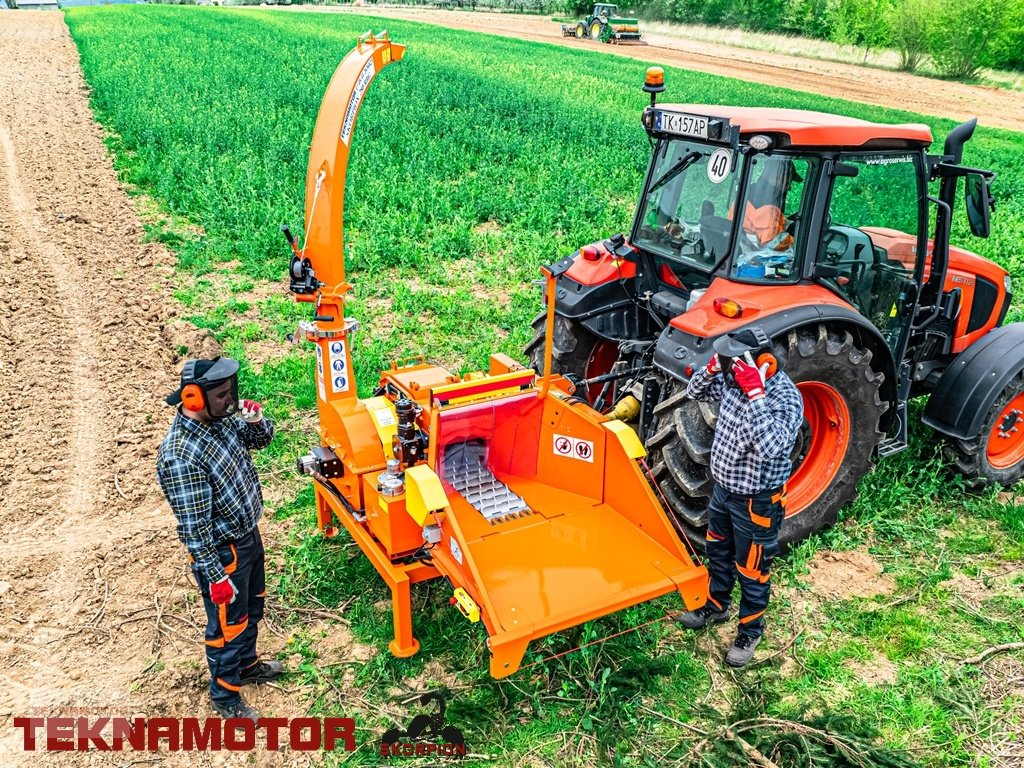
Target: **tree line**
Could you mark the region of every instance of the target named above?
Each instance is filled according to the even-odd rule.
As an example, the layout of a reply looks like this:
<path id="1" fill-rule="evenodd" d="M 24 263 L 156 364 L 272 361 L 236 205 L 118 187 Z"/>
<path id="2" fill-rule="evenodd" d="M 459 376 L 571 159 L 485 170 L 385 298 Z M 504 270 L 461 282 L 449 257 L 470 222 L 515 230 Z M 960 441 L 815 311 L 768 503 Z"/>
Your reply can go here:
<path id="1" fill-rule="evenodd" d="M 901 69 L 912 73 L 929 61 L 940 76 L 964 80 L 975 79 L 983 68 L 1024 70 L 1024 0 L 636 0 L 629 8 L 631 13 L 647 19 L 738 28 L 754 31 L 792 34 L 870 49 L 891 48 L 899 52 Z M 568 0 L 567 12 L 581 13 L 593 6 L 588 0 Z"/>

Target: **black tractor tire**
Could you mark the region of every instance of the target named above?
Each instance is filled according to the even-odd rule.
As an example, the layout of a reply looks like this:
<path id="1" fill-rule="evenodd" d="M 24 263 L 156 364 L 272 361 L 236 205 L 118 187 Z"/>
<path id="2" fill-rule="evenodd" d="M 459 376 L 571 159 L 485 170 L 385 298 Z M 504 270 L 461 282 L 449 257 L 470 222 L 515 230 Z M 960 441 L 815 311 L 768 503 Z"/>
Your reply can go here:
<path id="1" fill-rule="evenodd" d="M 1010 487 L 1024 477 L 1024 450 L 1019 437 L 1024 430 L 1024 422 L 1020 400 L 1024 394 L 1024 371 L 1016 375 L 1006 386 L 987 413 L 978 435 L 970 440 L 946 438 L 944 445 L 944 454 L 954 468 L 964 476 L 970 488 L 979 490 L 991 485 Z M 994 436 L 997 443 L 1000 425 L 1008 425 L 1005 439 L 1013 440 L 1016 450 L 1007 451 L 998 456 L 993 453 L 991 442 Z M 1018 411 L 1011 416 L 1007 423 L 1008 411 Z M 1018 401 L 1011 410 L 1010 406 L 1014 400 Z"/>
<path id="2" fill-rule="evenodd" d="M 601 354 L 601 347 L 612 343 L 595 335 L 578 322 L 556 315 L 555 319 L 552 352 L 552 372 L 564 375 L 571 374 L 580 379 L 599 373 L 606 373 L 611 366 L 600 365 L 600 370 L 594 370 L 592 364 L 595 354 Z M 546 312 L 534 318 L 532 325 L 535 333 L 534 337 L 524 350 L 532 367 L 539 376 L 544 374 L 544 350 L 546 330 Z M 577 395 L 587 398 L 589 393 L 577 391 Z M 593 384 L 592 389 L 596 392 L 602 386 Z"/>
<path id="3" fill-rule="evenodd" d="M 871 368 L 872 351 L 858 346 L 850 332 L 817 325 L 792 330 L 774 341 L 774 352 L 782 368 L 801 390 L 805 401 L 805 421 L 793 452 L 794 472 L 787 487 L 790 506 L 780 532 L 780 543 L 789 546 L 836 522 L 838 510 L 856 498 L 858 480 L 873 468 L 873 452 L 883 437 L 878 425 L 888 406 L 878 394 L 884 376 Z M 713 485 L 709 463 L 719 404 L 698 402 L 685 397 L 685 386 L 678 384 L 655 409 L 656 429 L 647 443 L 652 472 L 683 530 L 695 545 L 703 547 L 707 519 L 706 512 Z M 801 476 L 800 468 L 807 460 L 814 438 L 812 422 L 824 423 L 819 438 L 832 454 L 825 472 L 811 472 L 815 465 L 809 463 Z M 837 427 L 845 438 L 835 439 L 828 430 L 837 429 L 836 420 L 827 415 L 829 406 L 814 408 L 820 398 L 846 414 L 846 425 Z M 794 497 L 806 499 L 799 509 L 794 509 Z M 809 483 L 801 492 L 800 483 Z"/>
<path id="4" fill-rule="evenodd" d="M 579 39 L 584 39 L 588 37 L 588 31 L 586 25 L 581 21 L 576 24 L 575 30 L 575 36 Z"/>
<path id="5" fill-rule="evenodd" d="M 591 39 L 600 42 L 606 25 L 597 20 L 591 22 L 589 29 Z"/>

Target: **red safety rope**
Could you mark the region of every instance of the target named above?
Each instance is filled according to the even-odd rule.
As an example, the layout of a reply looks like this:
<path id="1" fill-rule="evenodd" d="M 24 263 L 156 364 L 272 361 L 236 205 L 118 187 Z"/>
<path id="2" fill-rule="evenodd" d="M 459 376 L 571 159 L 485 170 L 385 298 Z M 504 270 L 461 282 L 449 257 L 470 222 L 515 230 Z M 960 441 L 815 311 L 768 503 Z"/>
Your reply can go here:
<path id="1" fill-rule="evenodd" d="M 580 645 L 565 651 L 543 658 L 520 667 L 520 671 L 549 661 L 554 660 L 599 643 L 605 642 L 616 637 L 633 632 L 664 620 L 673 618 L 672 614 L 667 613 L 662 616 L 644 623 Z"/>

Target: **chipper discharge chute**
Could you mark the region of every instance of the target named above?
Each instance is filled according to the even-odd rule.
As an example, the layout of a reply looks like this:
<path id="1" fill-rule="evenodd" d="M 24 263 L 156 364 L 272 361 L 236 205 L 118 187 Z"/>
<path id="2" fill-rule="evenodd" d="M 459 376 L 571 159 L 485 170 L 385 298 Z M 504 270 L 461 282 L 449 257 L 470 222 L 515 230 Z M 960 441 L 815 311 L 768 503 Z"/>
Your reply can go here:
<path id="1" fill-rule="evenodd" d="M 367 86 L 384 65 L 401 58 L 405 49 L 382 35 L 365 35 L 340 65 L 327 90 L 314 131 L 307 178 L 306 241 L 301 249 L 286 230 L 293 253 L 289 283 L 298 300 L 315 304 L 314 320 L 300 323 L 299 336 L 315 344 L 318 406 L 323 444 L 299 459 L 300 470 L 314 476 L 318 525 L 331 536 L 340 520 L 392 590 L 394 637 L 388 648 L 398 657 L 414 655 L 420 646 L 413 636 L 409 585 L 442 576 L 453 586 L 452 604 L 471 622 L 482 622 L 488 635 L 492 675 L 501 678 L 518 670 L 529 641 L 671 592 L 678 592 L 689 610 L 704 605 L 707 593 L 707 570 L 691 561 L 639 467 L 644 451 L 632 429 L 570 396 L 574 387 L 563 377 L 539 376 L 504 355 L 491 355 L 489 371 L 461 377 L 416 358 L 383 371 L 376 397 L 359 399 L 353 378 L 350 338 L 359 325 L 343 315 L 347 291 L 341 239 L 345 177 L 353 126 Z M 547 270 L 549 286 L 568 262 Z"/>

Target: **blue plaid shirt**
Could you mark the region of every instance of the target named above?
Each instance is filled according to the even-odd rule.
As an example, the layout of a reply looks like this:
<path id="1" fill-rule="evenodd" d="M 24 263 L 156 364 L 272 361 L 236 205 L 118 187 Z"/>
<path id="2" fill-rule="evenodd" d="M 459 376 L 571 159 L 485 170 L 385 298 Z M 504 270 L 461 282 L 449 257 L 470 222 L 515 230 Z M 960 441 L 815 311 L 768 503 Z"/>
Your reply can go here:
<path id="1" fill-rule="evenodd" d="M 722 373 L 711 376 L 703 368 L 692 375 L 685 396 L 701 401 L 721 401 L 711 453 L 710 468 L 716 482 L 732 493 L 750 495 L 777 488 L 787 481 L 792 469 L 790 456 L 803 420 L 803 399 L 790 377 L 779 371 L 766 382 L 766 397 L 751 401 L 739 387 L 727 386 Z"/>
<path id="2" fill-rule="evenodd" d="M 266 418 L 252 425 L 236 417 L 208 424 L 183 416 L 179 410 L 171 427 L 159 448 L 157 460 L 157 478 L 177 520 L 177 534 L 198 566 L 211 582 L 221 581 L 227 575 L 216 551 L 217 545 L 238 540 L 253 530 L 262 516 L 263 502 L 261 487 L 249 450 L 265 448 L 274 436 L 273 425 Z"/>

